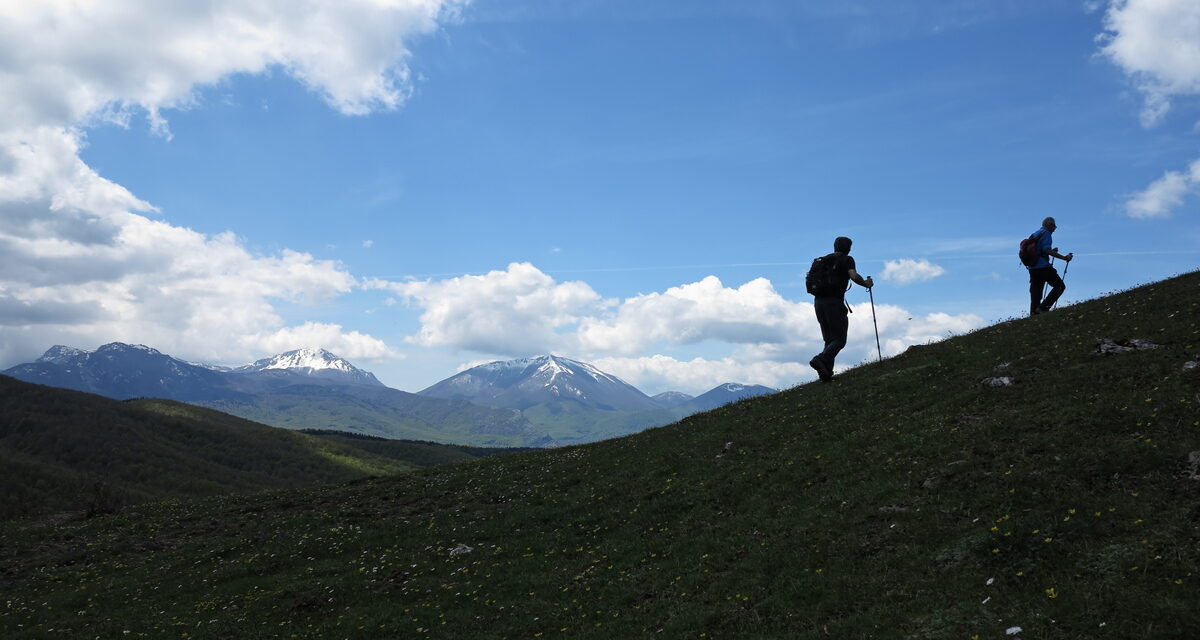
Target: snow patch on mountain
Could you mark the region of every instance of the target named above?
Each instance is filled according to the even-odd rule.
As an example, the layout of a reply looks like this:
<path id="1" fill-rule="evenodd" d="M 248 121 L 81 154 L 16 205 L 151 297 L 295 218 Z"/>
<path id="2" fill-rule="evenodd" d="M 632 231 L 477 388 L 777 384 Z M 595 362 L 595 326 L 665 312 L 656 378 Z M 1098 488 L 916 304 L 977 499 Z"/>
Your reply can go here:
<path id="1" fill-rule="evenodd" d="M 274 369 L 289 369 L 332 370 L 346 372 L 353 372 L 356 368 L 347 361 L 324 349 L 309 347 L 286 352 L 281 354 L 259 360 L 254 363 L 235 368 L 235 371 L 260 371 Z"/>
<path id="2" fill-rule="evenodd" d="M 308 347 L 290 351 L 270 357 L 261 359 L 251 364 L 240 366 L 232 370 L 237 373 L 254 373 L 268 371 L 283 371 L 325 378 L 334 378 L 345 381 L 363 384 L 382 385 L 372 374 L 356 367 L 348 361 L 322 348 Z"/>
<path id="3" fill-rule="evenodd" d="M 487 363 L 468 369 L 422 391 L 422 394 L 438 397 L 466 399 L 477 403 L 521 409 L 555 398 L 578 400 L 586 406 L 611 410 L 649 410 L 659 406 L 632 386 L 589 364 L 556 355 L 542 355 L 533 357 Z"/>
<path id="4" fill-rule="evenodd" d="M 76 361 L 80 358 L 84 357 L 91 352 L 85 350 L 63 345 L 54 345 L 35 361 L 38 362 L 47 362 L 66 365 Z"/>

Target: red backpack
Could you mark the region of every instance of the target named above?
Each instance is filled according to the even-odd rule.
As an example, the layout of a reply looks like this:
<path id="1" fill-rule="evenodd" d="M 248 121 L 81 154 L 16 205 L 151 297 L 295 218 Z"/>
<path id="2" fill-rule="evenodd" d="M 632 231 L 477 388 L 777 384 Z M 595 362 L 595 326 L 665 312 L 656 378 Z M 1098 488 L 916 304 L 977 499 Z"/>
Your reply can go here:
<path id="1" fill-rule="evenodd" d="M 1028 238 L 1024 239 L 1020 242 L 1018 255 L 1022 264 L 1028 267 L 1032 267 L 1036 265 L 1041 255 L 1039 244 L 1040 237 L 1044 230 L 1040 230 L 1033 234 Z"/>

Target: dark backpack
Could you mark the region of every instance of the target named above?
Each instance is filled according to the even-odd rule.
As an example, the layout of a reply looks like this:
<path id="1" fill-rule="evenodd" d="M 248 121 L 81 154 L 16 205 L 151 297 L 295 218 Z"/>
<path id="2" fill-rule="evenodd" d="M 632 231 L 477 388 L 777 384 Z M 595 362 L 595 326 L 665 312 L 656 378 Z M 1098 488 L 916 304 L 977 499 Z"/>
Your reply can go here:
<path id="1" fill-rule="evenodd" d="M 1019 247 L 1019 257 L 1022 264 L 1028 267 L 1032 267 L 1037 264 L 1041 255 L 1039 244 L 1040 237 L 1043 232 L 1040 230 L 1027 238 L 1021 241 Z"/>
<path id="2" fill-rule="evenodd" d="M 814 259 L 806 277 L 806 287 L 809 294 L 820 297 L 836 297 L 843 293 L 842 286 L 842 280 L 839 276 L 839 267 L 841 263 L 839 254 L 833 253 Z"/>

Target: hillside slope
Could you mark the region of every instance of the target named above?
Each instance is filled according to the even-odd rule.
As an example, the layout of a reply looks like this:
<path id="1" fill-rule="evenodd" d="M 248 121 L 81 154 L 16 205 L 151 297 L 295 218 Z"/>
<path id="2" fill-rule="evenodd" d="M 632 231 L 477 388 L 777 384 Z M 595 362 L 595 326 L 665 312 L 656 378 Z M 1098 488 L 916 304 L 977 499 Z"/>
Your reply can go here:
<path id="1" fill-rule="evenodd" d="M 547 438 L 515 410 L 474 405 L 466 401 L 432 398 L 385 387 L 357 386 L 331 386 L 296 384 L 240 399 L 223 399 L 196 403 L 227 413 L 273 426 L 291 429 L 330 429 L 388 438 L 398 438 L 491 447 L 547 446 Z"/>
<path id="2" fill-rule="evenodd" d="M 584 446 L 510 456 L 334 487 L 156 505 L 84 523 L 0 530 L 0 634 L 7 638 L 68 636 L 225 638 L 530 637 L 613 638 L 1007 638 L 1006 629 L 1023 638 L 1194 638 L 1200 630 L 1200 481 L 1200 383 L 1197 348 L 1200 343 L 1200 273 L 1191 274 L 1029 319 L 1010 321 L 849 371 L 832 385 L 813 384 L 727 406 L 633 436 Z M 1138 338 L 1159 347 L 1098 356 L 1099 341 Z M 984 379 L 1010 377 L 1012 386 L 987 386 Z"/>
<path id="3" fill-rule="evenodd" d="M 0 375 L 0 490 L 5 498 L 0 507 L 0 519 L 74 510 L 101 509 L 150 500 L 302 486 L 322 482 L 342 482 L 374 475 L 384 475 L 439 464 L 469 460 L 483 453 L 473 449 L 416 442 L 376 441 L 333 434 L 305 434 L 274 428 L 210 410 L 169 400 L 118 401 L 86 393 L 27 383 Z"/>

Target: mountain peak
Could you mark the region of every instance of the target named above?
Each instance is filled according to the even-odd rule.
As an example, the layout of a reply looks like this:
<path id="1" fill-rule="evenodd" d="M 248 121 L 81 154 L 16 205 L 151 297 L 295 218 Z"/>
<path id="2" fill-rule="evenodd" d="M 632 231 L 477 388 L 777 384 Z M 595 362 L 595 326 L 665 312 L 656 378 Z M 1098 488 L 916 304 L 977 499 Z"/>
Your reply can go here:
<path id="1" fill-rule="evenodd" d="M 48 362 L 58 364 L 65 364 L 76 360 L 81 357 L 88 355 L 90 352 L 85 350 L 63 345 L 54 345 L 35 361 L 38 362 Z"/>
<path id="2" fill-rule="evenodd" d="M 424 395 L 447 398 L 464 399 L 481 404 L 506 407 L 522 410 L 534 405 L 561 400 L 573 400 L 587 406 L 607 410 L 645 410 L 657 408 L 657 404 L 639 391 L 618 378 L 602 371 L 590 364 L 551 354 L 487 363 L 463 371 L 420 392 Z"/>
<path id="3" fill-rule="evenodd" d="M 304 347 L 255 361 L 254 363 L 235 368 L 234 372 L 249 373 L 273 370 L 289 371 L 311 376 L 344 379 L 350 382 L 383 386 L 371 373 L 356 367 L 347 360 L 323 348 L 317 347 Z"/>
<path id="4" fill-rule="evenodd" d="M 100 346 L 95 353 L 117 352 L 119 353 L 136 352 L 140 352 L 152 355 L 163 355 L 161 352 L 153 348 L 139 344 L 131 344 L 119 342 L 113 342 Z"/>

